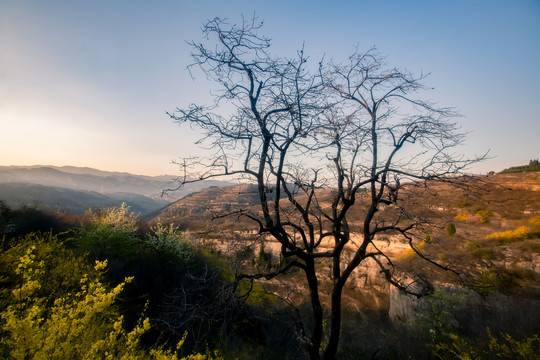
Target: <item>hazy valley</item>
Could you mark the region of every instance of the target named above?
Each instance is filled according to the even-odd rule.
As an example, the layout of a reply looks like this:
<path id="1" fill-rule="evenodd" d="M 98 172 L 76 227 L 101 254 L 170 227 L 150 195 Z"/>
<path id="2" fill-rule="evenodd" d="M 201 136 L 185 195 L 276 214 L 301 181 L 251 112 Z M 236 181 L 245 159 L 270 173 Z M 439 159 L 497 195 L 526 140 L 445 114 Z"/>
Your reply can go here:
<path id="1" fill-rule="evenodd" d="M 146 176 L 115 172 L 108 172 L 95 169 L 68 166 L 60 167 L 38 165 L 29 167 L 17 166 L 0 166 L 0 199 L 13 208 L 24 206 L 37 207 L 49 210 L 58 210 L 80 215 L 90 208 L 96 208 L 120 204 L 124 202 L 130 206 L 132 210 L 143 215 L 153 212 L 191 192 L 207 187 L 225 183 L 219 181 L 202 183 L 189 185 L 177 191 L 163 194 L 164 190 L 176 188 L 176 177 L 172 175 Z"/>

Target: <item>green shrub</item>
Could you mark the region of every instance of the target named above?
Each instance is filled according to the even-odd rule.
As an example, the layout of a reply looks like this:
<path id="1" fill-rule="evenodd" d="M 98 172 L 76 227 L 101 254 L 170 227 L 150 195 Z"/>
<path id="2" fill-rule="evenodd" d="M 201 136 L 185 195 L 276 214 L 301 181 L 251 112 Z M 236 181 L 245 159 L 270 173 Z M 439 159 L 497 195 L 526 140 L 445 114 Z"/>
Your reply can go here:
<path id="1" fill-rule="evenodd" d="M 136 245 L 141 242 L 135 234 L 127 232 L 120 228 L 115 228 L 102 225 L 92 225 L 89 229 L 81 228 L 75 233 L 75 240 L 80 249 L 89 253 L 96 258 L 101 259 L 113 256 L 114 257 L 130 258 L 134 256 L 136 251 Z"/>
<path id="2" fill-rule="evenodd" d="M 456 231 L 456 227 L 454 223 L 449 223 L 446 228 L 447 235 L 452 237 L 453 236 L 455 235 Z"/>
<path id="3" fill-rule="evenodd" d="M 265 242 L 261 240 L 258 256 L 258 260 L 259 264 L 266 264 L 266 265 L 270 264 L 271 267 L 272 255 L 272 250 L 266 251 Z"/>
<path id="4" fill-rule="evenodd" d="M 486 330 L 488 336 L 487 341 L 480 339 L 468 339 L 455 334 L 451 334 L 451 342 L 437 344 L 432 347 L 434 355 L 438 358 L 444 360 L 450 359 L 469 360 L 494 359 L 523 360 L 533 360 L 538 359 L 538 354 L 540 351 L 540 339 L 538 335 L 517 340 L 508 334 L 502 333 L 497 336 L 492 334 L 488 327 Z"/>
<path id="5" fill-rule="evenodd" d="M 415 323 L 415 328 L 421 332 L 428 341 L 429 344 L 434 344 L 447 340 L 451 333 L 457 328 L 458 324 L 455 315 L 460 308 L 465 295 L 458 291 L 449 291 L 438 289 L 432 294 L 427 297 L 428 311 L 420 314 Z"/>
<path id="6" fill-rule="evenodd" d="M 145 239 L 145 243 L 158 252 L 164 254 L 175 256 L 181 264 L 188 266 L 192 265 L 195 259 L 195 254 L 193 246 L 185 239 L 185 235 L 172 223 L 167 227 L 159 222 L 151 228 L 151 233 L 147 234 Z"/>
<path id="7" fill-rule="evenodd" d="M 240 298 L 245 298 L 247 304 L 252 306 L 256 306 L 260 308 L 266 308 L 277 303 L 277 299 L 275 295 L 268 293 L 265 289 L 263 285 L 256 281 L 251 281 L 247 279 L 242 279 L 238 284 L 237 289 L 237 293 Z"/>
<path id="8" fill-rule="evenodd" d="M 525 240 L 519 243 L 518 243 L 516 247 L 522 251 L 530 253 L 535 253 L 539 254 L 540 252 L 540 242 L 536 242 L 533 240 Z"/>
<path id="9" fill-rule="evenodd" d="M 489 223 L 489 218 L 491 217 L 492 213 L 492 211 L 487 209 L 482 208 L 478 208 L 475 212 L 475 215 L 480 217 L 479 223 L 481 224 L 485 224 Z"/>
<path id="10" fill-rule="evenodd" d="M 84 251 L 90 252 L 95 258 L 102 259 L 108 258 L 112 256 L 119 257 L 130 258 L 134 256 L 137 248 L 137 244 L 142 243 L 137 234 L 138 228 L 138 216 L 130 211 L 127 205 L 124 203 L 119 207 L 112 207 L 96 211 L 89 210 L 86 215 L 90 220 L 90 225 L 87 227 L 80 227 L 75 234 L 75 240 L 78 246 Z"/>
<path id="11" fill-rule="evenodd" d="M 499 275 L 496 271 L 489 269 L 483 269 L 479 274 L 474 284 L 474 288 L 482 295 L 486 295 L 500 288 L 503 283 Z"/>
<path id="12" fill-rule="evenodd" d="M 494 251 L 491 247 L 478 247 L 476 248 L 471 250 L 471 255 L 477 258 L 488 260 L 492 260 L 496 258 L 496 255 Z"/>

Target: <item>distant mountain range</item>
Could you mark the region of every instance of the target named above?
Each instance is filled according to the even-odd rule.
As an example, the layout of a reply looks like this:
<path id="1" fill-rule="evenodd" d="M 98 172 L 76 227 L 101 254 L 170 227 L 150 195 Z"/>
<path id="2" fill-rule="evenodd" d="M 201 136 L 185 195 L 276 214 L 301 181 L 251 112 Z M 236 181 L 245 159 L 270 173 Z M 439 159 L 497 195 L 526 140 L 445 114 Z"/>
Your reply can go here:
<path id="1" fill-rule="evenodd" d="M 225 185 L 229 183 L 217 181 L 207 181 L 188 185 L 177 191 L 168 193 L 162 197 L 163 190 L 176 188 L 177 184 L 173 175 L 152 176 L 136 175 L 119 172 L 110 172 L 89 168 L 67 166 L 59 167 L 58 166 L 0 166 L 0 200 L 11 207 L 16 208 L 22 205 L 31 206 L 38 206 L 42 208 L 66 211 L 76 214 L 82 214 L 86 209 L 112 205 L 126 202 L 132 210 L 143 214 L 155 211 L 184 196 L 207 187 Z"/>

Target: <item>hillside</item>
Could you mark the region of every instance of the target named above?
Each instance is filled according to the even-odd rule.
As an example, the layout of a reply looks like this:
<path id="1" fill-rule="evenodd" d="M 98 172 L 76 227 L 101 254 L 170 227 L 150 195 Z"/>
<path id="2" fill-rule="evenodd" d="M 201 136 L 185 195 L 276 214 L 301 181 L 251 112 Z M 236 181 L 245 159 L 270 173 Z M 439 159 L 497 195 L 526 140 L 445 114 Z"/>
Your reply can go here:
<path id="1" fill-rule="evenodd" d="M 132 207 L 132 210 L 143 214 L 155 211 L 173 201 L 194 191 L 211 186 L 223 185 L 228 183 L 217 181 L 210 181 L 194 184 L 190 184 L 175 192 L 169 192 L 166 196 L 162 196 L 163 190 L 177 187 L 175 176 L 170 175 L 154 176 L 156 177 L 117 172 L 108 172 L 95 169 L 69 166 L 58 167 L 52 166 L 1 166 L 0 171 L 0 200 L 5 202 L 12 207 L 23 205 L 31 206 L 36 205 L 46 209 L 61 210 L 79 214 L 92 207 L 98 207 L 125 202 Z"/>
<path id="2" fill-rule="evenodd" d="M 503 170 L 501 173 L 509 173 L 530 172 L 539 172 L 540 170 L 540 164 L 538 160 L 539 159 L 534 159 L 530 160 L 528 165 L 524 165 L 511 167 Z"/>
<path id="3" fill-rule="evenodd" d="M 242 219 L 221 219 L 212 221 L 213 216 L 225 212 L 229 212 L 242 209 L 249 209 L 256 208 L 257 204 L 257 188 L 253 185 L 233 185 L 217 187 L 210 187 L 190 194 L 170 204 L 155 215 L 151 222 L 160 221 L 164 223 L 176 223 L 189 230 L 206 230 L 217 226 L 222 227 L 233 227 L 238 230 L 243 230 L 244 227 L 253 227 L 253 225 Z"/>
<path id="4" fill-rule="evenodd" d="M 74 190 L 66 188 L 23 183 L 0 183 L 0 200 L 10 207 L 15 209 L 22 206 L 27 206 L 52 210 L 57 210 L 77 215 L 81 215 L 88 209 L 118 205 L 124 202 L 130 207 L 132 211 L 143 214 L 154 211 L 165 206 L 168 202 L 164 200 L 156 200 L 142 195 L 131 193 L 114 193 L 102 194 L 92 191 Z"/>
<path id="5" fill-rule="evenodd" d="M 171 188 L 174 184 L 174 177 L 170 175 L 169 180 L 165 180 L 161 177 L 156 178 L 125 173 L 105 172 L 89 168 L 61 167 L 35 166 L 37 167 L 0 167 L 0 183 L 25 183 L 59 187 L 75 190 L 91 191 L 102 193 L 129 192 L 155 198 L 159 198 L 163 189 Z"/>
<path id="6" fill-rule="evenodd" d="M 484 208 L 490 211 L 489 220 L 478 227 L 478 232 L 501 227 L 507 227 L 540 213 L 540 173 L 511 173 L 461 179 L 459 188 L 443 183 L 411 184 L 402 195 L 409 209 L 418 216 L 434 219 L 444 218 L 445 222 L 455 221 L 454 217 L 460 213 L 469 213 L 471 218 L 461 222 L 463 226 L 477 222 L 482 217 L 475 213 Z M 212 214 L 243 209 L 258 210 L 256 188 L 252 185 L 236 185 L 232 186 L 213 187 L 196 192 L 172 203 L 155 216 L 165 221 L 170 220 L 183 225 L 193 227 L 212 219 Z M 363 202 L 360 197 L 352 212 L 350 222 L 354 223 L 360 217 L 363 210 Z M 319 200 L 323 207 L 329 206 L 329 202 L 326 198 L 330 190 L 319 195 Z"/>
<path id="7" fill-rule="evenodd" d="M 401 196 L 412 216 L 430 222 L 417 233 L 416 245 L 427 257 L 460 272 L 461 282 L 453 272 L 440 270 L 420 260 L 399 237 L 391 233 L 375 239 L 374 244 L 389 256 L 396 266 L 396 273 L 410 279 L 416 274 L 429 278 L 438 290 L 431 296 L 419 299 L 405 295 L 390 286 L 382 276 L 379 268 L 368 259 L 352 274 L 343 294 L 343 340 L 347 350 L 360 349 L 370 356 L 363 357 L 351 352 L 350 358 L 372 358 L 382 347 L 403 353 L 415 353 L 415 358 L 431 358 L 417 355 L 433 341 L 432 330 L 457 333 L 475 344 L 485 340 L 486 327 L 492 334 L 511 334 L 518 339 L 538 334 L 540 296 L 540 173 L 514 173 L 460 179 L 459 187 L 452 187 L 445 183 L 409 183 Z M 160 327 L 155 337 L 175 336 L 187 329 L 199 329 L 199 320 L 213 329 L 220 324 L 232 325 L 224 331 L 234 335 L 233 342 L 249 342 L 255 332 L 257 344 L 265 344 L 261 352 L 277 346 L 266 344 L 265 339 L 282 339 L 286 329 L 293 329 L 298 313 L 305 314 L 309 293 L 302 273 L 296 270 L 269 280 L 261 278 L 251 286 L 252 296 L 242 300 L 255 315 L 250 318 L 231 316 L 231 310 L 240 303 L 231 302 L 227 288 L 215 281 L 229 278 L 220 274 L 239 269 L 264 272 L 275 268 L 280 260 L 278 243 L 257 235 L 255 226 L 244 218 L 235 216 L 213 220 L 219 213 L 241 210 L 258 212 L 256 187 L 243 184 L 205 189 L 186 196 L 162 209 L 152 221 L 180 224 L 188 233 L 164 232 L 160 235 L 146 226 L 137 237 L 124 237 L 113 231 L 102 232 L 98 227 L 75 233 L 74 240 L 94 257 L 98 254 L 111 260 L 108 275 L 117 282 L 128 276 L 135 276 L 137 287 L 128 291 L 119 308 L 138 312 L 145 306 Z M 330 262 L 320 259 L 317 272 L 322 305 L 328 309 L 331 290 Z M 360 195 L 348 222 L 353 232 L 359 232 L 365 202 Z M 34 209 L 13 211 L 4 210 L 4 227 L 13 228 L 15 214 L 26 213 L 36 217 Z M 394 218 L 395 207 L 382 208 L 378 215 L 381 222 Z M 317 201 L 328 210 L 331 189 L 321 191 Z M 46 189 L 53 199 L 61 199 L 66 189 Z M 165 239 L 171 239 L 176 246 L 165 248 Z M 447 224 L 455 225 L 455 233 L 448 233 Z M 246 358 L 253 358 L 253 348 L 248 349 Z M 167 251 L 175 251 L 177 258 L 168 257 Z M 116 241 L 123 246 L 102 246 Z M 390 355 L 381 359 L 409 358 Z M 3 184 L 23 187 L 23 192 L 31 192 L 19 184 Z M 277 295 L 286 302 L 279 301 L 269 294 Z M 101 194 L 86 192 L 89 198 L 97 194 Z M 217 335 L 222 345 L 222 332 Z M 60 274 L 67 274 L 62 267 Z"/>
<path id="8" fill-rule="evenodd" d="M 540 274 L 540 173 L 511 173 L 460 179 L 460 186 L 456 188 L 445 183 L 410 184 L 401 196 L 411 216 L 427 225 L 417 231 L 418 243 L 429 235 L 429 241 L 421 244 L 422 250 L 431 257 L 467 270 L 484 268 L 493 269 L 504 269 L 502 276 L 519 268 L 524 282 L 536 289 L 539 285 L 537 278 Z M 236 239 L 255 240 L 257 226 L 247 218 L 234 215 L 224 218 L 214 219 L 216 214 L 241 210 L 258 212 L 255 188 L 247 184 L 227 187 L 211 188 L 192 194 L 169 205 L 154 217 L 153 221 L 172 222 L 206 240 L 213 238 L 219 240 Z M 394 244 L 392 234 L 381 236 L 381 242 L 396 259 L 401 258 L 403 268 L 416 271 L 421 264 L 412 257 L 401 257 L 405 244 Z M 360 234 L 364 209 L 361 197 L 350 213 L 348 223 L 353 233 Z M 396 208 L 388 207 L 382 209 L 377 215 L 380 221 L 396 220 Z M 323 208 L 330 209 L 329 190 L 323 192 L 318 199 Z M 512 291 L 521 291 L 518 281 L 507 287 Z M 273 240 L 268 238 L 266 246 L 278 251 L 278 244 L 271 245 Z M 456 228 L 455 234 L 449 234 L 446 227 L 450 224 Z M 384 245 L 384 241 L 389 241 L 390 245 Z M 282 206 L 286 207 L 288 202 L 283 202 Z"/>

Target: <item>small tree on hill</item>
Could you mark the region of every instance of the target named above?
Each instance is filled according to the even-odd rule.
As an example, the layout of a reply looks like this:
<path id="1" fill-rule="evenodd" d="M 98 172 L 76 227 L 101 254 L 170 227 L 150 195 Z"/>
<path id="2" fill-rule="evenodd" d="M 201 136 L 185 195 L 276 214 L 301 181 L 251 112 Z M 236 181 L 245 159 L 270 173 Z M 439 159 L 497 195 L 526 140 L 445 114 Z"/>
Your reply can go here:
<path id="1" fill-rule="evenodd" d="M 299 329 L 310 359 L 335 359 L 338 348 L 341 328 L 341 301 L 343 289 L 354 270 L 367 259 L 373 259 L 389 282 L 402 290 L 420 296 L 429 292 L 431 287 L 425 279 L 417 278 L 415 286 L 400 280 L 391 259 L 373 243 L 375 237 L 385 233 L 400 234 L 414 248 L 415 231 L 419 223 L 402 205 L 400 194 L 413 181 L 448 180 L 473 161 L 454 157 L 452 150 L 464 140 L 453 120 L 456 114 L 450 109 L 437 107 L 416 97 L 424 88 L 422 81 L 425 77 L 387 67 L 375 50 L 354 53 L 343 63 L 320 63 L 312 69 L 302 48 L 294 58 L 272 57 L 269 52 L 270 41 L 259 33 L 261 26 L 255 19 L 231 26 L 221 19 L 215 18 L 204 25 L 203 31 L 207 44 L 192 42 L 194 66 L 199 68 L 218 85 L 214 106 L 192 105 L 169 114 L 178 123 L 198 127 L 203 133 L 202 140 L 216 151 L 210 159 L 192 158 L 183 160 L 184 176 L 182 184 L 216 177 L 236 175 L 257 184 L 260 212 L 238 209 L 225 215 L 245 216 L 258 224 L 260 234 L 270 235 L 281 244 L 281 263 L 278 269 L 270 273 L 239 274 L 244 278 L 271 278 L 296 267 L 303 271 L 308 285 L 312 316 L 310 328 Z M 330 334 L 326 346 L 322 347 L 324 316 L 317 263 L 330 259 L 332 270 L 331 308 L 328 322 Z M 364 209 L 360 222 L 350 223 L 350 212 L 354 205 Z M 392 216 L 380 215 L 385 207 Z M 362 234 L 359 241 L 354 239 L 352 233 Z M 231 105 L 235 111 L 226 114 Z"/>

